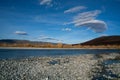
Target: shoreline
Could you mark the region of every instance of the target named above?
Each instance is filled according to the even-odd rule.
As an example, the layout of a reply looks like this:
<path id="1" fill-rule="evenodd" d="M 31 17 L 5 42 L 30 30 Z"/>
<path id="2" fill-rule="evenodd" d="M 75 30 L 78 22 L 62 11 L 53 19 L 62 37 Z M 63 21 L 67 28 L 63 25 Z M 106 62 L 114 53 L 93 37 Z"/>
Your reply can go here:
<path id="1" fill-rule="evenodd" d="M 37 49 L 41 50 L 45 50 L 52 49 L 50 50 L 55 49 L 58 50 L 56 49 L 60 50 L 65 49 L 65 50 L 70 49 L 120 49 L 118 48 L 41 48 L 29 47 L 0 47 L 0 49 L 34 49 L 32 50 L 36 49 L 39 50 Z"/>

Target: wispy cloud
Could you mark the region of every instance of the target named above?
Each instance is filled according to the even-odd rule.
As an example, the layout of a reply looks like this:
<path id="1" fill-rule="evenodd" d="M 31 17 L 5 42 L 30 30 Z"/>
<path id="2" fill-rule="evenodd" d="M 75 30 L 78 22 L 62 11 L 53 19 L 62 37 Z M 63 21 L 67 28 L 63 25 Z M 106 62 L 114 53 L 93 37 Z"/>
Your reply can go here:
<path id="1" fill-rule="evenodd" d="M 47 42 L 61 42 L 63 41 L 55 38 L 49 37 L 42 35 L 40 35 L 39 40 Z"/>
<path id="2" fill-rule="evenodd" d="M 82 27 L 83 26 L 87 27 L 97 33 L 99 33 L 104 32 L 107 28 L 107 26 L 105 22 L 100 20 L 92 20 L 88 21 L 79 23 L 75 23 L 75 26 Z"/>
<path id="3" fill-rule="evenodd" d="M 28 33 L 23 31 L 15 31 L 14 33 L 18 35 L 28 35 Z"/>
<path id="4" fill-rule="evenodd" d="M 40 34 L 39 39 L 46 38 L 48 36 L 42 35 L 41 36 Z"/>
<path id="5" fill-rule="evenodd" d="M 78 6 L 74 7 L 64 11 L 64 13 L 72 13 L 77 12 L 81 10 L 86 9 L 86 7 L 84 6 Z"/>
<path id="6" fill-rule="evenodd" d="M 73 29 L 69 28 L 63 28 L 62 31 L 71 31 Z"/>
<path id="7" fill-rule="evenodd" d="M 100 37 L 109 36 L 108 34 L 101 34 Z"/>
<path id="8" fill-rule="evenodd" d="M 90 19 L 94 19 L 102 12 L 99 10 L 93 10 L 95 11 L 91 11 L 80 13 L 76 16 L 74 18 L 75 21 L 80 21 L 80 20 L 84 22 L 85 21 L 92 20 Z"/>
<path id="9" fill-rule="evenodd" d="M 62 25 L 63 22 L 65 22 L 59 19 L 60 17 L 53 15 L 49 15 L 45 14 L 47 15 L 38 15 L 34 17 L 33 18 L 34 21 L 37 22 L 47 24 L 51 24 Z"/>
<path id="10" fill-rule="evenodd" d="M 51 41 L 51 40 L 54 41 L 58 41 L 58 39 L 47 37 L 49 38 L 45 37 L 47 38 L 43 38 L 40 40 Z"/>
<path id="11" fill-rule="evenodd" d="M 52 0 L 40 0 L 40 5 L 44 5 L 51 6 Z"/>
<path id="12" fill-rule="evenodd" d="M 99 10 L 93 10 L 95 11 L 91 11 L 80 13 L 77 15 L 73 17 L 73 21 L 66 24 L 73 24 L 78 27 L 84 27 L 82 26 L 87 27 L 88 27 L 88 28 L 93 30 L 93 31 L 98 33 L 103 32 L 107 29 L 107 26 L 105 22 L 100 20 L 96 20 L 96 17 L 102 12 Z"/>

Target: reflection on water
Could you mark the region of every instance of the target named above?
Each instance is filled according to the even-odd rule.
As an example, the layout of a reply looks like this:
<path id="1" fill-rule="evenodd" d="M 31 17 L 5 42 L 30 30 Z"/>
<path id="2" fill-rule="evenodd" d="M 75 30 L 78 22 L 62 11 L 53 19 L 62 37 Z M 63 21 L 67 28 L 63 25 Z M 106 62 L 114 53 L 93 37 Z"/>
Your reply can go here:
<path id="1" fill-rule="evenodd" d="M 120 60 L 105 60 L 103 63 L 103 64 L 108 65 L 110 65 L 116 63 L 120 63 Z"/>

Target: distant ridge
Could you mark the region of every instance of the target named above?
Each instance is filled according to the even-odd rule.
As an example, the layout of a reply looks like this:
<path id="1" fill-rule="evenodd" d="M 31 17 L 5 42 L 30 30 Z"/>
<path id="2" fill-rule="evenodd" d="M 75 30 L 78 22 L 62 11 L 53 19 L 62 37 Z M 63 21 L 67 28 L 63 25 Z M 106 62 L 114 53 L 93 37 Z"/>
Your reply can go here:
<path id="1" fill-rule="evenodd" d="M 16 43 L 17 44 L 23 44 L 27 43 L 36 44 L 47 44 L 51 42 L 46 42 L 38 41 L 34 41 L 24 40 L 12 39 L 2 39 L 1 38 L 0 43 L 5 43 L 12 44 Z M 54 44 L 56 43 L 52 43 L 50 44 Z"/>
<path id="2" fill-rule="evenodd" d="M 60 43 L 44 42 L 40 41 L 34 41 L 24 40 L 10 39 L 4 39 L 0 40 L 0 47 L 30 47 L 43 48 L 59 48 L 63 47 L 64 44 Z"/>
<path id="3" fill-rule="evenodd" d="M 0 43 L 11 43 L 9 44 L 16 43 L 22 43 L 31 42 L 27 40 L 23 40 L 11 39 L 2 39 L 1 38 Z"/>
<path id="4" fill-rule="evenodd" d="M 80 44 L 82 45 L 120 45 L 120 36 L 101 36 L 103 37 L 96 38 L 89 41 L 87 41 Z"/>

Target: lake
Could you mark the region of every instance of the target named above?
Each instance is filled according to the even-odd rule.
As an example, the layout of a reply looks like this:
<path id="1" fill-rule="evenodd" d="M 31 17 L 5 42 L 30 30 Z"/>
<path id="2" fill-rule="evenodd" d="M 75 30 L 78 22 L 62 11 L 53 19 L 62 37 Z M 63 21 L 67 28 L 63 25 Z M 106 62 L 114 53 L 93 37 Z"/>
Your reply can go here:
<path id="1" fill-rule="evenodd" d="M 4 59 L 15 58 L 23 58 L 35 56 L 35 57 L 40 56 L 40 57 L 45 56 L 59 56 L 72 55 L 87 54 L 94 54 L 109 53 L 120 53 L 120 49 L 0 49 L 0 59 Z"/>

